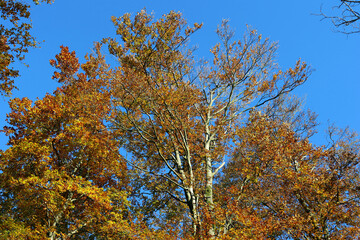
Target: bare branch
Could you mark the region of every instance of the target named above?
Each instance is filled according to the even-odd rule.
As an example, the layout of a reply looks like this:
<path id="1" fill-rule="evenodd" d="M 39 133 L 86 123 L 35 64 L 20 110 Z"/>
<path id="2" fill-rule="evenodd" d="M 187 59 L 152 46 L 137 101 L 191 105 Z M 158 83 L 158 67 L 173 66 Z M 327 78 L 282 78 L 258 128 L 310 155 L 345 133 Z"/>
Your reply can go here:
<path id="1" fill-rule="evenodd" d="M 338 4 L 332 8 L 335 11 L 339 11 L 338 13 L 330 14 L 330 15 L 323 12 L 322 7 L 318 15 L 322 17 L 321 21 L 322 20 L 327 19 L 331 20 L 332 24 L 337 28 L 339 32 L 347 34 L 360 33 L 360 1 L 356 0 L 338 0 Z"/>

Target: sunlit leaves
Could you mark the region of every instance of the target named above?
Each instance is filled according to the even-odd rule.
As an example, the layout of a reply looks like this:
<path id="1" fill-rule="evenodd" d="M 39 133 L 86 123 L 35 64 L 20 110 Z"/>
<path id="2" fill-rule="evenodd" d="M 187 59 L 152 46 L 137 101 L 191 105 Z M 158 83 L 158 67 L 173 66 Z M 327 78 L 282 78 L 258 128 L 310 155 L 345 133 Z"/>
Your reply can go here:
<path id="1" fill-rule="evenodd" d="M 30 18 L 29 4 L 22 1 L 10 0 L 0 0 L 0 6 L 1 18 L 5 24 L 0 24 L 0 93 L 3 95 L 11 95 L 11 91 L 15 88 L 14 82 L 14 78 L 19 76 L 19 72 L 11 66 L 16 60 L 23 60 L 29 48 L 37 46 L 35 39 L 30 33 L 32 26 L 29 20 Z M 40 2 L 52 3 L 54 0 L 33 0 L 36 5 Z"/>
<path id="2" fill-rule="evenodd" d="M 352 235 L 359 225 L 357 216 L 359 209 L 359 195 L 353 193 L 354 173 L 358 171 L 359 156 L 357 148 L 348 149 L 342 148 L 341 152 L 347 153 L 335 161 L 344 167 L 341 173 L 332 166 L 334 156 L 333 149 L 315 148 L 305 139 L 301 139 L 285 124 L 270 120 L 265 115 L 255 114 L 248 125 L 238 131 L 239 142 L 233 159 L 226 168 L 224 177 L 220 186 L 228 186 L 228 205 L 233 205 L 241 212 L 251 208 L 253 217 L 262 216 L 261 221 L 268 222 L 268 230 L 266 234 L 281 237 L 320 239 L 345 239 L 358 235 Z M 233 221 L 240 216 L 234 211 L 230 211 L 229 217 L 225 223 Z M 231 225 L 240 232 L 249 230 L 247 225 Z M 354 138 L 341 143 L 346 145 L 350 144 L 354 146 L 356 142 Z M 253 225 L 249 227 L 253 232 L 258 226 Z M 259 228 L 259 234 L 265 228 L 262 224 Z"/>
<path id="3" fill-rule="evenodd" d="M 48 94 L 43 99 L 33 102 L 28 99 L 15 99 L 10 102 L 11 111 L 8 115 L 9 126 L 3 129 L 10 138 L 9 142 L 10 148 L 2 153 L 0 165 L 1 169 L 1 189 L 6 196 L 2 199 L 2 206 L 7 206 L 8 201 L 16 204 L 2 209 L 2 215 L 11 219 L 21 226 L 30 226 L 29 236 L 38 236 L 39 238 L 61 236 L 69 238 L 75 236 L 81 236 L 86 238 L 96 233 L 105 234 L 106 230 L 101 223 L 114 220 L 119 231 L 115 234 L 128 234 L 127 225 L 122 216 L 127 207 L 127 182 L 126 165 L 119 153 L 117 142 L 104 125 L 105 117 L 109 110 L 109 99 L 106 94 L 101 93 L 101 80 L 96 79 L 79 74 L 75 75 L 79 67 L 77 60 L 65 47 L 57 57 L 57 62 L 52 61 L 59 70 L 60 81 L 68 84 L 55 91 L 53 95 Z"/>
<path id="4" fill-rule="evenodd" d="M 221 195 L 213 186 L 214 178 L 225 164 L 225 160 L 234 150 L 236 139 L 240 135 L 237 131 L 246 119 L 248 110 L 264 105 L 291 91 L 306 80 L 310 72 L 306 64 L 298 61 L 294 67 L 284 71 L 277 68 L 274 59 L 276 45 L 265 39 L 254 30 L 249 30 L 241 41 L 232 41 L 232 33 L 226 21 L 217 30 L 221 42 L 212 49 L 213 63 L 196 65 L 191 49 L 187 45 L 187 40 L 201 25 L 196 23 L 192 28 L 186 27 L 186 23 L 179 13 L 172 12 L 155 21 L 152 15 L 143 10 L 134 16 L 127 14 L 113 20 L 119 39 L 109 38 L 103 41 L 108 47 L 110 53 L 118 59 L 119 65 L 114 69 L 110 87 L 113 99 L 113 116 L 109 119 L 119 139 L 123 139 L 124 147 L 133 157 L 127 161 L 134 169 L 134 173 L 138 180 L 133 183 L 136 189 L 135 200 L 153 224 L 162 224 L 161 219 L 166 223 L 180 218 L 175 213 L 181 211 L 185 218 L 182 208 L 187 207 L 192 227 L 184 225 L 182 231 L 209 238 L 214 237 L 217 226 L 215 203 L 213 199 Z M 256 169 L 243 169 L 251 174 Z M 156 214 L 164 217 L 157 220 Z"/>
<path id="5" fill-rule="evenodd" d="M 191 35 L 201 28 L 201 23 L 189 28 L 180 14 L 173 11 L 157 20 L 143 9 L 134 16 L 127 14 L 113 20 L 118 38 L 107 38 L 95 45 L 94 54 L 85 56 L 86 63 L 80 64 L 75 53 L 62 46 L 61 51 L 50 64 L 57 69 L 53 77 L 62 85 L 55 92 L 35 101 L 25 98 L 11 100 L 7 126 L 3 130 L 9 138 L 9 148 L 0 155 L 0 235 L 12 238 L 23 238 L 25 232 L 30 238 L 95 239 L 349 239 L 359 238 L 359 142 L 354 133 L 329 128 L 331 144 L 327 147 L 314 147 L 307 138 L 313 134 L 317 115 L 301 110 L 301 100 L 287 94 L 306 81 L 311 71 L 306 63 L 299 61 L 291 68 L 282 71 L 275 63 L 276 45 L 250 28 L 241 40 L 233 41 L 233 34 L 226 21 L 217 30 L 221 42 L 211 49 L 212 61 L 196 63 L 192 48 L 187 45 Z M 110 61 L 101 53 L 104 45 L 118 62 Z M 7 51 L 5 38 L 2 48 Z"/>

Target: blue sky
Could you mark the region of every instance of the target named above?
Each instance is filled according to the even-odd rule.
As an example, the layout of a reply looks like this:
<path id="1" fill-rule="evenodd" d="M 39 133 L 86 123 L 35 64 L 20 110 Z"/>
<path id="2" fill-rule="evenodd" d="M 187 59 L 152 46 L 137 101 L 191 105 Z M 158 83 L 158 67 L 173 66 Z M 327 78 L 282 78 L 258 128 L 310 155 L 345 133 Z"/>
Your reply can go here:
<path id="1" fill-rule="evenodd" d="M 180 1 L 146 0 L 134 0 L 130 1 L 114 0 L 56 0 L 52 5 L 43 4 L 32 9 L 33 33 L 41 43 L 41 48 L 31 50 L 27 56 L 25 62 L 29 67 L 19 64 L 21 77 L 15 80 L 19 90 L 14 92 L 13 97 L 27 97 L 31 99 L 42 98 L 47 92 L 51 93 L 58 85 L 51 78 L 53 70 L 49 63 L 60 50 L 59 46 L 64 45 L 75 51 L 81 60 L 86 53 L 90 52 L 94 42 L 106 37 L 114 35 L 114 28 L 111 21 L 111 16 L 120 16 L 127 12 L 134 13 L 144 8 L 149 12 L 154 12 L 155 17 L 159 17 L 171 10 L 180 11 L 190 24 L 195 22 L 204 23 L 204 27 L 191 39 L 191 44 L 200 47 L 196 54 L 201 57 L 210 57 L 209 49 L 218 42 L 215 30 L 222 19 L 229 19 L 232 27 L 236 33 L 235 38 L 241 38 L 246 28 L 246 24 L 251 26 L 264 36 L 279 44 L 277 61 L 283 69 L 293 66 L 297 59 L 300 58 L 310 64 L 314 71 L 308 81 L 294 92 L 301 97 L 306 97 L 306 106 L 319 115 L 318 120 L 322 124 L 319 129 L 319 135 L 313 140 L 317 143 L 323 143 L 324 137 L 323 133 L 329 121 L 340 127 L 348 127 L 360 133 L 360 113 L 357 108 L 360 103 L 360 34 L 354 35 L 346 35 L 336 32 L 329 21 L 321 21 L 320 17 L 313 15 L 319 13 L 322 4 L 323 11 L 331 13 L 331 6 L 335 5 L 337 1 L 333 0 L 314 0 L 310 1 L 280 0 L 275 1 L 261 0 L 224 0 L 220 1 L 206 0 L 184 0 Z M 0 102 L 0 126 L 5 125 L 5 116 L 9 111 L 7 102 L 9 98 L 1 97 Z M 1 133 L 0 138 L 0 148 L 4 148 L 7 138 Z"/>

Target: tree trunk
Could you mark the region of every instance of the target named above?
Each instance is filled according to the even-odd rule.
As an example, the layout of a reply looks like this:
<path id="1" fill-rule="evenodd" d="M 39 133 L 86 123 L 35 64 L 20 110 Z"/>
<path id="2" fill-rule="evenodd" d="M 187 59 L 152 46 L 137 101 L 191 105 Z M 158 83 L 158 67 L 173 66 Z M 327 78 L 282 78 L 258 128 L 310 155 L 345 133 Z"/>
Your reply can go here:
<path id="1" fill-rule="evenodd" d="M 211 144 L 210 134 L 207 133 L 206 136 L 205 149 L 207 153 L 206 160 L 206 180 L 205 193 L 204 195 L 206 204 L 210 212 L 211 222 L 213 219 L 213 207 L 214 209 L 213 203 L 214 205 L 213 198 L 213 178 L 212 163 L 212 159 L 209 153 L 210 149 L 210 142 Z M 210 223 L 210 227 L 208 229 L 207 236 L 212 239 L 215 235 L 213 225 L 214 224 Z M 208 127 L 206 130 L 209 131 Z"/>

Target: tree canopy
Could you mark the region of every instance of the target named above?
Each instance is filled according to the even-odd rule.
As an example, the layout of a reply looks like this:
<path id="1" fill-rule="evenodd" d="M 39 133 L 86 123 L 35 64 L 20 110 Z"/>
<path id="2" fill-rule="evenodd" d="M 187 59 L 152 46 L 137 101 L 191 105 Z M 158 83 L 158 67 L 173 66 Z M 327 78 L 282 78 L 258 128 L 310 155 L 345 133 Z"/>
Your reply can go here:
<path id="1" fill-rule="evenodd" d="M 203 24 L 188 25 L 180 13 L 172 11 L 158 19 L 143 10 L 133 16 L 129 14 L 112 18 L 116 31 L 116 37 L 109 37 L 94 45 L 94 52 L 86 56 L 84 63 L 80 63 L 74 51 L 62 45 L 61 52 L 49 63 L 56 69 L 52 77 L 62 85 L 52 93 L 33 102 L 26 98 L 10 100 L 11 111 L 7 118 L 8 125 L 2 130 L 9 136 L 8 148 L 0 153 L 0 236 L 5 239 L 277 239 L 355 239 L 360 237 L 359 152 L 359 140 L 356 134 L 347 129 L 329 128 L 329 146 L 315 146 L 308 140 L 316 129 L 316 113 L 302 109 L 301 101 L 290 93 L 306 81 L 312 72 L 307 64 L 299 60 L 289 69 L 280 69 L 276 62 L 277 45 L 249 27 L 242 38 L 235 40 L 228 22 L 223 21 L 216 31 L 220 42 L 210 49 L 213 58 L 203 61 L 198 60 L 188 40 Z"/>

